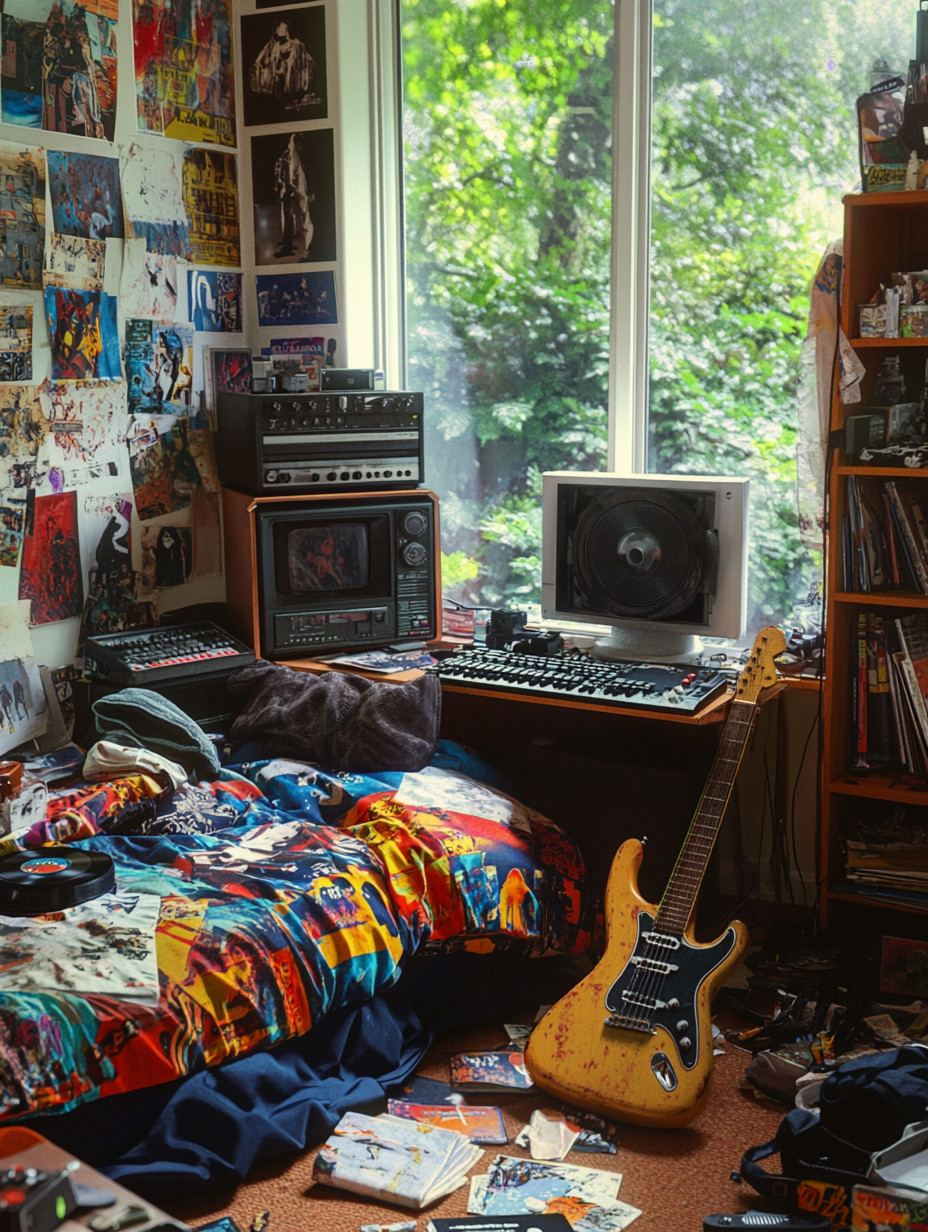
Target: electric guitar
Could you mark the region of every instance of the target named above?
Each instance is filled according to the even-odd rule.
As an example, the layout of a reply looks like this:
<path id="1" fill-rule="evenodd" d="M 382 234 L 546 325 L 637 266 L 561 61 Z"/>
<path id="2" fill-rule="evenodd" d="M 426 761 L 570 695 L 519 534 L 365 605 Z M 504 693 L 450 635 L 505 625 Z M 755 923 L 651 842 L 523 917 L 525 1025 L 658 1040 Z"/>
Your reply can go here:
<path id="1" fill-rule="evenodd" d="M 762 691 L 776 683 L 774 658 L 785 649 L 784 633 L 771 625 L 760 632 L 739 680 L 713 765 L 683 847 L 659 907 L 645 903 L 638 890 L 637 876 L 644 852 L 641 841 L 627 840 L 615 855 L 606 892 L 606 950 L 596 968 L 546 1013 L 531 1035 L 525 1053 L 525 1064 L 535 1083 L 550 1094 L 602 1115 L 652 1127 L 673 1127 L 686 1124 L 702 1109 L 714 1060 L 709 1010 L 714 993 L 741 959 L 749 938 L 745 926 L 735 920 L 716 941 L 706 944 L 695 942 L 692 923 L 694 906 L 749 737 Z"/>

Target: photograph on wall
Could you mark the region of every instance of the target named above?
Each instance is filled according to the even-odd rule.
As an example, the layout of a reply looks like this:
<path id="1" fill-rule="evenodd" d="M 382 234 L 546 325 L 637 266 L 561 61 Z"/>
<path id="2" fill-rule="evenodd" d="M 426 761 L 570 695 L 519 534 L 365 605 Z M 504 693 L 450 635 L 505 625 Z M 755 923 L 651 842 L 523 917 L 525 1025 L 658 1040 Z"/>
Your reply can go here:
<path id="1" fill-rule="evenodd" d="M 192 531 L 190 527 L 172 524 L 145 525 L 141 529 L 142 556 L 141 561 L 142 586 L 144 592 L 181 585 L 191 580 L 193 569 Z"/>
<path id="2" fill-rule="evenodd" d="M 140 521 L 147 521 L 190 508 L 192 491 L 201 486 L 207 491 L 219 491 L 211 431 L 204 416 L 198 414 L 189 416 L 136 416 L 127 438 L 131 475 L 137 513 Z"/>
<path id="3" fill-rule="evenodd" d="M 18 566 L 23 537 L 24 511 L 23 507 L 16 507 L 0 505 L 0 567 L 10 567 L 14 568 Z"/>
<path id="4" fill-rule="evenodd" d="M 146 318 L 161 321 L 172 321 L 175 315 L 177 300 L 177 258 L 148 252 L 143 239 L 129 239 L 124 246 L 119 292 L 120 309 L 125 317 Z"/>
<path id="5" fill-rule="evenodd" d="M 27 382 L 32 380 L 33 372 L 32 363 L 33 308 L 31 304 L 17 306 L 0 305 L 0 382 Z"/>
<path id="6" fill-rule="evenodd" d="M 0 141 L 0 275 L 4 284 L 15 287 L 41 289 L 44 255 L 46 206 L 46 158 L 44 149 L 28 147 Z"/>
<path id="7" fill-rule="evenodd" d="M 51 342 L 52 380 L 122 380 L 122 374 L 120 362 L 116 307 L 116 298 L 97 291 L 81 291 L 68 288 L 50 287 L 45 290 L 45 305 Z"/>
<path id="8" fill-rule="evenodd" d="M 127 233 L 130 237 L 144 240 L 146 249 L 152 253 L 184 258 L 187 250 L 187 224 L 181 179 L 172 150 L 133 143 L 121 163 L 121 182 Z"/>
<path id="9" fill-rule="evenodd" d="M 40 625 L 68 619 L 80 615 L 83 607 L 83 582 L 77 523 L 77 493 L 73 492 L 36 497 L 32 533 L 24 536 L 18 598 L 31 600 L 31 625 Z"/>
<path id="10" fill-rule="evenodd" d="M 310 7 L 281 9 L 271 14 L 248 14 L 241 18 L 243 61 L 243 81 L 244 125 L 249 126 L 327 119 L 325 20 L 324 4 Z"/>
<path id="11" fill-rule="evenodd" d="M 117 159 L 96 155 L 49 151 L 47 156 L 54 228 L 59 234 L 73 235 L 96 240 L 124 237 L 119 181 L 119 163 Z"/>
<path id="12" fill-rule="evenodd" d="M 56 286 L 82 290 L 102 290 L 104 280 L 106 247 L 105 240 L 92 240 L 73 235 L 61 235 L 53 232 L 47 245 L 44 278 L 45 286 Z"/>
<path id="13" fill-rule="evenodd" d="M 118 0 L 84 0 L 80 4 L 64 0 L 5 0 L 2 22 L 3 55 L 0 64 L 0 111 L 4 123 L 82 137 L 114 141 L 117 91 L 117 34 Z"/>
<path id="14" fill-rule="evenodd" d="M 235 119 L 231 0 L 162 0 L 156 5 L 147 0 L 132 0 L 138 130 L 185 141 L 235 146 Z"/>
<path id="15" fill-rule="evenodd" d="M 259 326 L 337 324 L 336 293 L 334 271 L 312 273 L 285 273 L 256 276 Z"/>
<path id="16" fill-rule="evenodd" d="M 125 459 L 123 441 L 128 425 L 125 403 L 125 389 L 121 381 L 66 380 L 51 382 L 48 389 L 50 428 L 46 457 L 50 465 L 48 481 L 53 490 L 62 491 L 81 486 L 99 478 L 117 476 Z"/>
<path id="17" fill-rule="evenodd" d="M 48 709 L 40 672 L 34 658 L 22 659 L 13 659 L 0 662 L 0 755 L 44 733 L 48 726 Z"/>
<path id="18" fill-rule="evenodd" d="M 255 240 L 255 260 L 258 265 L 331 261 L 336 260 L 336 240 L 333 129 L 263 135 L 251 139 Z"/>
<path id="19" fill-rule="evenodd" d="M 211 405 L 215 406 L 218 393 L 250 393 L 252 389 L 252 351 L 246 348 L 226 348 L 218 347 L 205 349 L 204 362 L 207 367 L 207 377 L 209 398 Z"/>
<path id="20" fill-rule="evenodd" d="M 210 271 L 188 270 L 187 280 L 189 314 L 195 330 L 201 332 L 239 333 L 243 328 L 242 301 L 242 275 L 238 273 L 221 273 Z"/>
<path id="21" fill-rule="evenodd" d="M 96 542 L 90 566 L 100 579 L 114 580 L 128 577 L 132 569 L 131 546 L 131 528 L 132 498 L 130 493 L 106 496 L 90 495 L 84 497 L 81 509 L 81 538 L 84 544 Z"/>
<path id="22" fill-rule="evenodd" d="M 131 414 L 161 415 L 171 413 L 185 413 L 190 409 L 194 355 L 194 331 L 192 326 L 130 318 L 126 322 L 126 372 L 128 387 L 128 407 Z"/>
<path id="23" fill-rule="evenodd" d="M 240 233 L 236 159 L 234 154 L 200 149 L 188 149 L 184 155 L 183 170 L 183 195 L 188 224 L 187 258 L 193 263 L 226 266 L 240 265 Z"/>

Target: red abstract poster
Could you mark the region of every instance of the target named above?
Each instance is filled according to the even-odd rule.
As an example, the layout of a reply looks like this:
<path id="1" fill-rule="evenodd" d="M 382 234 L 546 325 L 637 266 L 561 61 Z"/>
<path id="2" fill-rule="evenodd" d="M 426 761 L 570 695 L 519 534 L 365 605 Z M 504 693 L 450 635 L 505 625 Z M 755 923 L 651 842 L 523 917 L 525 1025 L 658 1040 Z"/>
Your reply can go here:
<path id="1" fill-rule="evenodd" d="M 19 599 L 31 599 L 31 623 L 36 626 L 80 616 L 83 606 L 83 583 L 77 524 L 77 493 L 72 491 L 68 493 L 36 497 L 33 533 L 24 537 L 19 590 Z"/>

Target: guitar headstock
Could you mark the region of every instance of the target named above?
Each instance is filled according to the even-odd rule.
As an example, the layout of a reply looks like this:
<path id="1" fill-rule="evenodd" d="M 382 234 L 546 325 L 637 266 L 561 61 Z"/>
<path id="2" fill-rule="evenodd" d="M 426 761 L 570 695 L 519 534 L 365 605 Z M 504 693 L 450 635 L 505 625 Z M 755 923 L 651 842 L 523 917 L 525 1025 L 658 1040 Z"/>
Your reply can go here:
<path id="1" fill-rule="evenodd" d="M 777 680 L 774 659 L 786 650 L 786 639 L 783 631 L 774 626 L 767 626 L 758 633 L 748 660 L 739 678 L 735 693 L 736 699 L 755 702 L 762 690 L 774 684 Z"/>

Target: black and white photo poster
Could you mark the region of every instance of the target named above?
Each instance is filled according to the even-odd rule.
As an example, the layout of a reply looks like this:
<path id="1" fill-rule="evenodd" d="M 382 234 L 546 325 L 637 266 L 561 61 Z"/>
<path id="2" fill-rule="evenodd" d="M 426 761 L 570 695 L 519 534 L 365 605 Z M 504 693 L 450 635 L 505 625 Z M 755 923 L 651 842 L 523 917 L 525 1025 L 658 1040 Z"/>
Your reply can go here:
<path id="1" fill-rule="evenodd" d="M 282 9 L 273 12 L 244 15 L 241 20 L 241 40 L 243 63 L 244 122 L 246 126 L 286 123 L 327 118 L 325 23 L 325 6 Z"/>
<path id="2" fill-rule="evenodd" d="M 255 259 L 257 265 L 335 261 L 336 254 L 333 129 L 316 130 L 264 135 L 252 138 L 252 177 L 255 223 Z"/>

